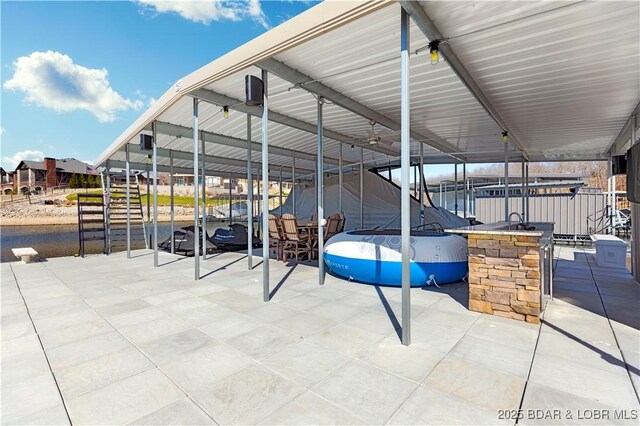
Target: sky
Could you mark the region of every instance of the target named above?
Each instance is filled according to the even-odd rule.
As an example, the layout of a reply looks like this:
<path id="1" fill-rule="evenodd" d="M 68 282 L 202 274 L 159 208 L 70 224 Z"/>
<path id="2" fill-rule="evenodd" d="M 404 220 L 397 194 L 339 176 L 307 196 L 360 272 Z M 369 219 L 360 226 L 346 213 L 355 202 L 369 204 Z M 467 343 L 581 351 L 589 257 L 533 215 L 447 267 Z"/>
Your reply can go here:
<path id="1" fill-rule="evenodd" d="M 61 158 L 73 157 L 90 163 L 109 145 L 152 103 L 182 77 L 309 8 L 317 2 L 310 1 L 223 1 L 219 0 L 199 1 L 134 0 L 124 1 L 2 1 L 0 5 L 0 161 L 3 168 L 13 170 L 21 159 L 40 160 L 46 156 Z"/>

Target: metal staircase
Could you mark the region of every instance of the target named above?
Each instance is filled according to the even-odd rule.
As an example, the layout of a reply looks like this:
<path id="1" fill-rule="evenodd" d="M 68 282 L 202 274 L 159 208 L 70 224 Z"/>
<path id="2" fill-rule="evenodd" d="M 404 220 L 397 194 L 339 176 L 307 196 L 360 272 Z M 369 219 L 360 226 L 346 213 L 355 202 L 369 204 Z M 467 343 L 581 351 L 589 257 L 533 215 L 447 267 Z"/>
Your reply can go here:
<path id="1" fill-rule="evenodd" d="M 103 241 L 103 252 L 107 254 L 107 232 L 105 224 L 105 207 L 103 194 L 89 193 L 78 193 L 77 197 L 79 240 L 79 255 L 84 258 L 85 252 L 85 242 L 90 241 Z"/>
<path id="2" fill-rule="evenodd" d="M 109 199 L 106 211 L 107 217 L 107 244 L 108 252 L 127 250 L 127 184 L 126 173 L 120 172 L 118 173 L 109 173 L 108 180 L 107 190 L 109 194 Z M 148 247 L 146 235 L 139 183 L 136 175 L 131 174 L 129 178 L 130 222 L 130 230 L 131 248 L 135 248 Z"/>

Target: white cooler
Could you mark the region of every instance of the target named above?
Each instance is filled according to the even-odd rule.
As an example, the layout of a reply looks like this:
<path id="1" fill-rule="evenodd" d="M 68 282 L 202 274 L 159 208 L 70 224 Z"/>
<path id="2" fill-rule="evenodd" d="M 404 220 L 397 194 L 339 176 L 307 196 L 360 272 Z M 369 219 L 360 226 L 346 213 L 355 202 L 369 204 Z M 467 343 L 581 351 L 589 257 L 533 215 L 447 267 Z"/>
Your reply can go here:
<path id="1" fill-rule="evenodd" d="M 626 263 L 627 243 L 619 238 L 612 235 L 592 235 L 590 239 L 595 243 L 596 253 L 595 257 L 597 266 L 601 267 L 618 268 L 626 269 Z"/>

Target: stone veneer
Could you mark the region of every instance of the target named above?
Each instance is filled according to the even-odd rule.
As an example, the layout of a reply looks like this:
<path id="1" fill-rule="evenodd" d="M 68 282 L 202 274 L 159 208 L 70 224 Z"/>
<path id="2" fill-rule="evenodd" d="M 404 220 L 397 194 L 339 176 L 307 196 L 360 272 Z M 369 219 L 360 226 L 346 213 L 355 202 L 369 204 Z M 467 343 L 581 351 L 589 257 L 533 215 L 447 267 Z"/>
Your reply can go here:
<path id="1" fill-rule="evenodd" d="M 469 260 L 469 310 L 535 323 L 540 323 L 541 278 L 540 274 L 539 243 L 540 236 L 535 236 L 492 234 L 468 234 Z"/>

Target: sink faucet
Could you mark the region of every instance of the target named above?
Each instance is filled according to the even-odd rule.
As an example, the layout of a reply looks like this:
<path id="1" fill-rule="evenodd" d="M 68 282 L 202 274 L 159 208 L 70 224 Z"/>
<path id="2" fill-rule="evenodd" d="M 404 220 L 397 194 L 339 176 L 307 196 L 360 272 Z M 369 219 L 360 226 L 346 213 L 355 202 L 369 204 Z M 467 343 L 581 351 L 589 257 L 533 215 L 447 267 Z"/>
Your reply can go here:
<path id="1" fill-rule="evenodd" d="M 508 229 L 511 229 L 511 220 L 512 216 L 516 215 L 517 216 L 519 220 L 519 224 L 523 224 L 523 219 L 521 214 L 517 212 L 513 212 L 509 214 L 508 219 Z"/>

